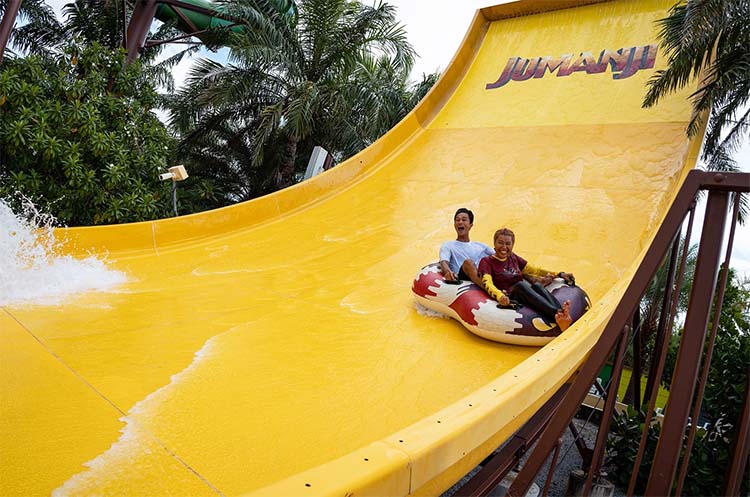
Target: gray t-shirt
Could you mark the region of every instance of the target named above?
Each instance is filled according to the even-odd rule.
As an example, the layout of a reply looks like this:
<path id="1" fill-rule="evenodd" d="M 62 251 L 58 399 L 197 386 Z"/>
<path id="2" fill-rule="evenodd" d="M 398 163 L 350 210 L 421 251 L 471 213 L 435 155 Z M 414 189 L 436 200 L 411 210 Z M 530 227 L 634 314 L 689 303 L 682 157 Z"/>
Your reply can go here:
<path id="1" fill-rule="evenodd" d="M 490 256 L 494 254 L 494 250 L 484 243 L 472 241 L 465 242 L 454 240 L 442 243 L 439 254 L 439 261 L 443 260 L 448 261 L 451 271 L 458 273 L 461 266 L 466 259 L 471 259 L 477 267 L 481 259 L 486 256 Z"/>

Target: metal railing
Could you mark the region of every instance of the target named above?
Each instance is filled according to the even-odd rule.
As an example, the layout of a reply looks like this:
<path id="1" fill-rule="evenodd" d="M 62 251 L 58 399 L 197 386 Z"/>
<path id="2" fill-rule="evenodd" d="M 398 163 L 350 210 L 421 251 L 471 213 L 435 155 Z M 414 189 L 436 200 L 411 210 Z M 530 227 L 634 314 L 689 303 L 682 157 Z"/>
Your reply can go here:
<path id="1" fill-rule="evenodd" d="M 696 431 L 698 417 L 707 380 L 727 280 L 729 264 L 740 205 L 740 193 L 750 192 L 750 173 L 717 173 L 694 170 L 690 172 L 678 193 L 644 258 L 602 334 L 570 384 L 555 400 L 554 415 L 532 418 L 526 430 L 538 436 L 538 441 L 508 491 L 507 496 L 519 497 L 525 494 L 550 453 L 558 453 L 562 432 L 570 426 L 590 388 L 613 351 L 615 358 L 595 446 L 591 449 L 579 446 L 587 475 L 582 495 L 590 495 L 594 481 L 600 475 L 607 438 L 612 420 L 625 354 L 631 334 L 635 329 L 634 352 L 638 348 L 639 303 L 663 261 L 668 257 L 668 271 L 644 400 L 648 399 L 645 420 L 651 420 L 665 363 L 685 268 L 689 243 L 679 244 L 683 226 L 687 218 L 685 239 L 690 241 L 697 200 L 701 191 L 708 193 L 702 231 L 685 321 L 660 434 L 644 495 L 655 496 L 681 495 Z M 730 462 L 725 475 L 723 495 L 739 495 L 741 480 L 750 450 L 750 385 L 746 384 L 743 408 L 737 421 Z M 500 468 L 504 471 L 480 471 L 475 478 L 491 478 L 490 482 L 499 482 L 520 458 L 518 452 L 499 450 L 495 457 L 512 459 L 488 462 L 486 467 Z M 627 493 L 633 495 L 646 444 L 650 422 L 645 422 Z M 458 495 L 487 495 L 493 486 L 473 479 L 458 491 Z M 634 357 L 635 385 L 640 385 L 640 357 Z M 640 410 L 640 392 L 635 387 L 633 400 Z M 730 231 L 725 248 L 725 228 L 728 224 Z M 722 248 L 725 254 L 721 263 Z"/>

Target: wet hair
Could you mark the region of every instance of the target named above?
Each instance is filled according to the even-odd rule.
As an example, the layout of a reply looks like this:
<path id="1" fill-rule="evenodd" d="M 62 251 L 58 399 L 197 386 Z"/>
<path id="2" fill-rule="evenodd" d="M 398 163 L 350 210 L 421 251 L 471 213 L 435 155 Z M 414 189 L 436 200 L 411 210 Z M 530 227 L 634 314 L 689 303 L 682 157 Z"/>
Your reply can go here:
<path id="1" fill-rule="evenodd" d="M 474 215 L 472 211 L 466 208 L 461 207 L 457 210 L 454 215 L 454 221 L 459 214 L 464 213 L 468 215 L 471 224 L 473 224 L 474 219 Z"/>
<path id="2" fill-rule="evenodd" d="M 514 244 L 515 242 L 515 235 L 513 231 L 507 228 L 501 228 L 495 232 L 493 239 L 493 242 L 497 241 L 497 239 L 501 236 L 509 236 Z"/>

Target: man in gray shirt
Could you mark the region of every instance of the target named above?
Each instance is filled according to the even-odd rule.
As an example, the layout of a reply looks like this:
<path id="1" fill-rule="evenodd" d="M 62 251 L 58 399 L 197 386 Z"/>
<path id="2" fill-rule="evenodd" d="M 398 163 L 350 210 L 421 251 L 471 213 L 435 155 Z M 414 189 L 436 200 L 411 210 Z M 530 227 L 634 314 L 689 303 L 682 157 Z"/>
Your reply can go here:
<path id="1" fill-rule="evenodd" d="M 454 215 L 454 228 L 457 234 L 457 239 L 443 243 L 440 248 L 439 259 L 440 269 L 446 281 L 453 282 L 461 280 L 470 280 L 482 288 L 482 282 L 477 273 L 477 267 L 482 257 L 494 255 L 494 249 L 483 243 L 470 241 L 469 233 L 473 225 L 474 216 L 471 210 L 464 208 L 459 208 Z"/>

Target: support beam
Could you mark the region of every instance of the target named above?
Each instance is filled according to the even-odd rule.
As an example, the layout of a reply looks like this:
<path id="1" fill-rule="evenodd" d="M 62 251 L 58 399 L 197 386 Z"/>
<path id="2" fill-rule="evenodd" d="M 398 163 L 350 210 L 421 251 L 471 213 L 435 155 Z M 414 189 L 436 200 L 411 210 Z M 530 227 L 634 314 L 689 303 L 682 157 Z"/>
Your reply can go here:
<path id="1" fill-rule="evenodd" d="M 18 13 L 21 5 L 21 0 L 8 0 L 7 6 L 2 19 L 0 22 L 0 64 L 2 61 L 4 56 L 4 52 L 8 42 Z"/>
<path id="2" fill-rule="evenodd" d="M 730 466 L 725 479 L 724 490 L 722 495 L 733 496 L 740 496 L 742 478 L 750 453 L 750 377 L 749 375 L 745 385 L 745 397 L 742 411 L 738 420 L 733 445 Z"/>
<path id="3" fill-rule="evenodd" d="M 718 268 L 726 218 L 729 194 L 724 191 L 714 191 L 709 194 L 693 285 L 690 297 L 682 340 L 679 350 L 662 429 L 644 496 L 659 496 L 670 495 L 683 443 L 683 437 L 698 375 L 698 367 L 703 350 L 707 326 L 718 275 Z"/>
<path id="4" fill-rule="evenodd" d="M 624 365 L 624 358 L 628 345 L 630 326 L 625 326 L 622 332 L 615 356 L 611 379 L 608 390 L 608 394 L 602 414 L 595 444 L 592 456 L 591 464 L 587 472 L 587 477 L 584 486 L 583 495 L 589 495 L 592 487 L 594 478 L 598 478 L 603 461 L 607 438 L 609 432 L 617 401 L 617 395 Z"/>
<path id="5" fill-rule="evenodd" d="M 127 59 L 130 63 L 138 58 L 143 47 L 150 29 L 151 24 L 157 9 L 157 0 L 140 0 L 135 5 L 127 31 L 126 41 L 127 40 L 126 50 L 127 52 Z"/>

